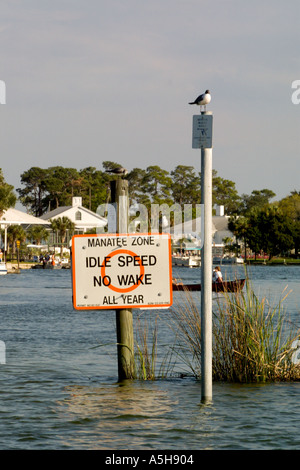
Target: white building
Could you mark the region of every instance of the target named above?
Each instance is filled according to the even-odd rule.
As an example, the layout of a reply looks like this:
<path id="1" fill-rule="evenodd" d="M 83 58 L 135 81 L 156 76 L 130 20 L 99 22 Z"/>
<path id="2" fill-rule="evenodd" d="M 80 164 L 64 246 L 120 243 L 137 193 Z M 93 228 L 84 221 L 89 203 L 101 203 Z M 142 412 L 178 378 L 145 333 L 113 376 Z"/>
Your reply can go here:
<path id="1" fill-rule="evenodd" d="M 25 230 L 29 227 L 33 225 L 43 225 L 47 229 L 49 225 L 48 222 L 39 218 L 33 216 L 24 212 L 18 210 L 14 208 L 9 208 L 5 210 L 0 218 L 0 228 L 4 230 L 4 240 L 0 239 L 0 247 L 4 249 L 6 253 L 8 244 L 7 239 L 7 230 L 9 226 L 14 225 L 18 225 L 22 226 Z"/>
<path id="2" fill-rule="evenodd" d="M 167 227 L 163 230 L 170 233 L 174 241 L 184 238 L 192 240 L 199 245 L 201 244 L 201 231 L 203 228 L 201 224 L 201 216 L 181 224 L 179 224 L 172 227 Z M 224 206 L 216 206 L 216 216 L 212 216 L 212 240 L 213 244 L 218 245 L 224 245 L 223 239 L 228 237 L 231 238 L 233 237 L 233 233 L 228 229 L 228 223 L 229 217 L 224 214 Z"/>
<path id="3" fill-rule="evenodd" d="M 88 230 L 95 228 L 103 227 L 107 224 L 107 220 L 99 215 L 82 206 L 82 197 L 72 197 L 72 206 L 63 206 L 48 212 L 42 215 L 41 219 L 48 221 L 57 219 L 58 218 L 66 217 L 72 221 L 75 225 L 75 233 L 84 233 Z"/>

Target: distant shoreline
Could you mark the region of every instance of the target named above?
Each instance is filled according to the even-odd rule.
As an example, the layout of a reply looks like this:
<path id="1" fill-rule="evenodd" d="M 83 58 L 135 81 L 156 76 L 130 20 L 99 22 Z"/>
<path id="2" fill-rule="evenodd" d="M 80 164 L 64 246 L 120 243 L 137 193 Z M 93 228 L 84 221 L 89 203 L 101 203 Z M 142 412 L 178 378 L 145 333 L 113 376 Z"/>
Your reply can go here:
<path id="1" fill-rule="evenodd" d="M 275 266 L 300 266 L 300 259 L 282 258 L 278 259 L 276 258 L 272 260 L 256 260 L 252 259 L 245 261 L 247 262 L 239 266 L 248 265 Z M 33 263 L 19 262 L 19 270 L 24 270 L 33 268 L 37 263 Z M 16 272 L 18 266 L 17 262 L 7 262 L 7 267 L 10 272 Z M 221 262 L 221 266 L 224 266 Z"/>
<path id="2" fill-rule="evenodd" d="M 266 260 L 259 259 L 255 260 L 253 259 L 247 260 L 245 264 L 250 265 L 257 265 L 278 266 L 283 266 L 281 265 L 289 266 L 300 265 L 300 259 L 286 258 L 276 258 L 269 260 L 264 259 Z"/>

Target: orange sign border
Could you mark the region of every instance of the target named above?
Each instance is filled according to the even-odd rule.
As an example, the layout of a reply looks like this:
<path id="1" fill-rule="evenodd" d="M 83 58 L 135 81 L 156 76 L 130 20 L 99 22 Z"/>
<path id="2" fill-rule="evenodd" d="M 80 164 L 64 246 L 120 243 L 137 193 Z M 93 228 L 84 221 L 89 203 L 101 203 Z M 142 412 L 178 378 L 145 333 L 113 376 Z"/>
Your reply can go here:
<path id="1" fill-rule="evenodd" d="M 71 264 L 72 280 L 73 308 L 77 310 L 109 310 L 122 309 L 145 308 L 149 309 L 153 308 L 170 307 L 173 302 L 172 275 L 171 239 L 170 233 L 153 233 L 118 233 L 106 234 L 108 233 L 100 234 L 88 234 L 74 235 L 72 238 Z M 105 237 L 103 238 L 122 237 L 126 237 L 130 238 L 134 236 L 153 236 L 166 237 L 168 238 L 169 258 L 169 276 L 170 302 L 167 304 L 133 304 L 116 305 L 104 306 L 85 306 L 81 307 L 76 305 L 76 292 L 75 273 L 76 269 L 75 262 L 75 238 L 81 238 L 92 237 L 96 238 Z M 132 255 L 138 256 L 129 250 L 121 249 L 113 252 L 114 255 L 121 251 L 124 252 L 128 252 Z M 138 287 L 135 283 L 134 285 L 122 291 L 123 293 L 131 291 Z M 118 289 L 113 286 L 107 286 L 113 290 Z M 139 264 L 142 269 L 144 265 Z M 144 268 L 141 274 L 144 275 Z M 101 267 L 101 273 L 103 268 Z M 119 293 L 119 290 L 115 291 Z"/>

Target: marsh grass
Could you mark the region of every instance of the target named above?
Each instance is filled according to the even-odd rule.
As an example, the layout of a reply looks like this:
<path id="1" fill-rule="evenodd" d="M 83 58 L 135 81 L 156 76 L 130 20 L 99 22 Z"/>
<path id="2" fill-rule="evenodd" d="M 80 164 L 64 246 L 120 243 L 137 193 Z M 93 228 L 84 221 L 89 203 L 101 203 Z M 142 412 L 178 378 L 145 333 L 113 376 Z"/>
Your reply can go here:
<path id="1" fill-rule="evenodd" d="M 201 319 L 198 306 L 200 303 L 200 297 L 199 302 L 195 299 L 195 295 L 191 292 L 184 290 L 176 299 L 170 312 L 170 327 L 176 334 L 176 341 L 173 346 L 173 352 L 179 359 L 182 365 L 188 366 L 188 370 L 196 377 L 200 376 L 201 364 Z"/>
<path id="2" fill-rule="evenodd" d="M 157 372 L 158 362 L 157 356 L 158 340 L 158 322 L 160 319 L 158 315 L 156 317 L 154 323 L 150 321 L 148 316 L 139 315 L 136 320 L 135 347 L 134 361 L 135 375 L 135 379 L 146 380 L 155 380 L 159 378 L 165 378 L 170 375 L 174 365 L 172 354 L 172 349 L 168 344 L 165 355 L 163 356 Z"/>
<path id="3" fill-rule="evenodd" d="M 300 378 L 300 369 L 291 360 L 293 350 L 291 346 L 294 340 L 299 338 L 299 332 L 294 331 L 293 325 L 287 317 L 287 313 L 284 307 L 284 301 L 289 294 L 286 287 L 278 303 L 272 306 L 266 298 L 259 299 L 254 292 L 248 280 L 245 293 L 244 291 L 233 294 L 226 293 L 222 296 L 218 296 L 214 313 L 213 330 L 213 372 L 214 380 L 224 380 L 234 382 L 261 382 L 281 380 L 295 380 Z"/>
<path id="4" fill-rule="evenodd" d="M 161 318 L 157 315 L 155 318 L 154 323 L 149 315 L 144 315 L 142 313 L 137 316 L 135 323 L 135 331 L 134 346 L 133 350 L 125 345 L 121 345 L 129 348 L 132 363 L 133 374 L 132 379 L 147 380 L 153 380 L 165 378 L 171 375 L 176 362 L 174 359 L 172 345 L 168 344 L 162 345 L 161 343 L 160 346 L 164 346 L 165 353 L 160 355 L 160 365 L 158 366 L 157 352 L 158 346 L 158 323 Z M 98 345 L 91 347 L 91 349 L 104 348 L 113 345 L 118 346 L 120 343 L 112 342 L 107 343 L 99 343 Z"/>
<path id="5" fill-rule="evenodd" d="M 213 381 L 248 382 L 259 382 L 300 379 L 300 366 L 293 363 L 291 359 L 293 352 L 292 343 L 299 338 L 299 330 L 297 332 L 287 317 L 283 304 L 289 292 L 285 289 L 279 302 L 273 307 L 266 298 L 260 300 L 255 294 L 249 280 L 247 280 L 245 290 L 235 293 L 218 293 L 213 302 Z M 177 330 L 179 342 L 176 347 L 176 352 L 196 377 L 201 377 L 201 329 L 200 302 L 196 302 L 191 292 L 183 291 L 179 304 L 172 308 L 172 317 L 173 328 Z"/>

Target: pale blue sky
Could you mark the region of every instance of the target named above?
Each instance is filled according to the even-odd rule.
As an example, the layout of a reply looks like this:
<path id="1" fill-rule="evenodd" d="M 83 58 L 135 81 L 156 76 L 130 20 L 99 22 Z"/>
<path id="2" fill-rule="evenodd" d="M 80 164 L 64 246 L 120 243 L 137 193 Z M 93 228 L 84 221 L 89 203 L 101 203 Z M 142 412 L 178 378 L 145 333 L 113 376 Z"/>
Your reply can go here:
<path id="1" fill-rule="evenodd" d="M 212 94 L 210 108 L 214 116 L 213 166 L 221 177 L 235 181 L 239 194 L 250 194 L 253 189 L 271 188 L 280 199 L 295 189 L 299 190 L 300 107 L 291 103 L 292 82 L 300 78 L 300 3 L 296 0 L 255 0 L 248 2 L 241 0 L 72 0 L 1 0 L 0 21 L 0 79 L 6 82 L 7 104 L 0 106 L 1 165 L 7 182 L 19 188 L 21 173 L 33 166 L 47 167 L 55 165 L 69 166 L 79 169 L 92 165 L 101 170 L 103 160 L 118 161 L 129 169 L 158 165 L 170 171 L 180 164 L 191 165 L 200 170 L 200 151 L 192 148 L 192 116 L 200 110 L 187 104 L 208 87 Z"/>

